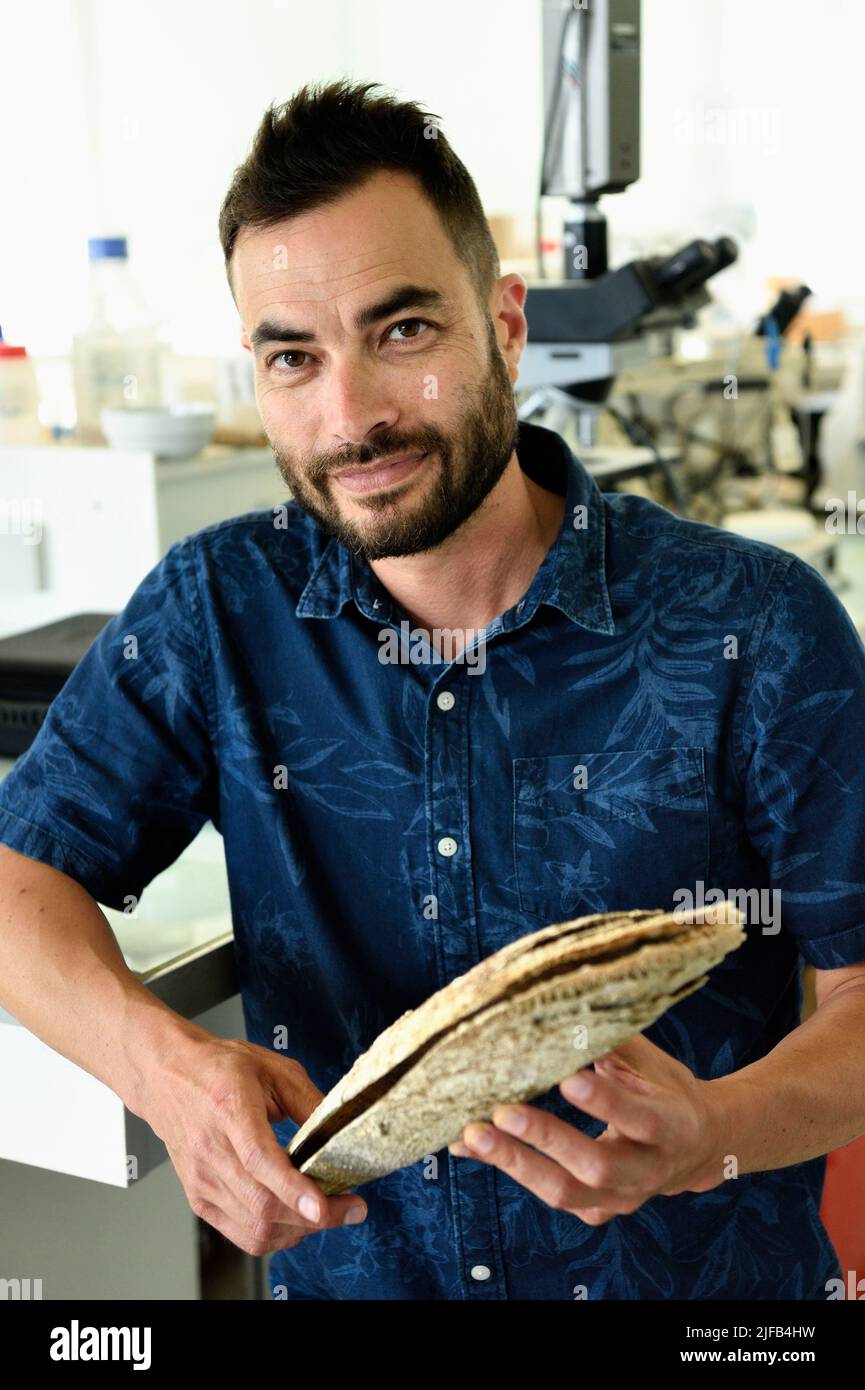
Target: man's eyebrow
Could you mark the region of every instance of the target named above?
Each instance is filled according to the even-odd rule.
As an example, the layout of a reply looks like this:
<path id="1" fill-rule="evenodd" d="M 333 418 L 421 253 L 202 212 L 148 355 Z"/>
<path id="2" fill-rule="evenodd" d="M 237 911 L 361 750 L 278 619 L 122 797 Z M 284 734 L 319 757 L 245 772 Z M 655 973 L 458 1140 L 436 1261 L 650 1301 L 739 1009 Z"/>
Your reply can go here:
<path id="1" fill-rule="evenodd" d="M 360 331 L 385 318 L 409 308 L 443 309 L 447 302 L 444 295 L 436 289 L 414 285 L 405 285 L 399 287 L 385 298 L 360 310 L 354 318 L 354 327 Z M 266 319 L 257 325 L 249 335 L 249 343 L 254 350 L 269 344 L 288 342 L 297 343 L 311 343 L 316 341 L 316 334 L 308 330 L 298 329 L 278 320 Z"/>

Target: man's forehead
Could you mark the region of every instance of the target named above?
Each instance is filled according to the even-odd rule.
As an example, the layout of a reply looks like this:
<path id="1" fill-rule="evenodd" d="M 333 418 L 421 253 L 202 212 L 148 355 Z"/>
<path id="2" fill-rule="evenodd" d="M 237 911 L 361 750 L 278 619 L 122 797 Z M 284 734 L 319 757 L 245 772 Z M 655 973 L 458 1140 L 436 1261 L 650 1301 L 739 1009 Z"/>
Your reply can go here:
<path id="1" fill-rule="evenodd" d="M 413 256 L 408 248 L 388 257 L 360 256 L 356 253 L 326 270 L 306 265 L 282 264 L 278 247 L 272 261 L 263 261 L 235 281 L 237 304 L 243 324 L 250 331 L 263 320 L 308 321 L 310 328 L 321 315 L 328 317 L 335 313 L 347 325 L 354 323 L 361 330 L 383 314 L 413 308 L 449 314 L 457 312 L 469 292 L 460 275 L 459 263 L 446 274 L 440 258 L 424 254 Z M 368 314 L 364 321 L 364 310 L 390 304 L 377 315 Z M 424 293 L 400 294 L 412 286 Z"/>
<path id="2" fill-rule="evenodd" d="M 441 280 L 441 261 L 422 252 L 414 256 L 411 248 L 370 248 L 364 252 L 348 248 L 345 255 L 313 260 L 293 257 L 289 246 L 279 241 L 263 244 L 255 255 L 248 255 L 235 265 L 235 283 L 248 289 L 253 295 L 276 293 L 296 302 L 305 301 L 319 302 L 337 298 L 347 298 L 367 290 L 375 292 L 398 280 L 426 281 L 432 276 Z"/>
<path id="3" fill-rule="evenodd" d="M 439 312 L 454 312 L 458 295 L 457 287 L 445 283 L 440 268 L 428 262 L 403 255 L 392 259 L 369 262 L 355 259 L 352 265 L 329 275 L 312 274 L 307 267 L 284 267 L 262 266 L 238 283 L 238 307 L 244 324 L 251 335 L 263 321 L 297 322 L 313 328 L 321 315 L 328 316 L 335 312 L 345 324 L 362 330 L 388 312 L 398 313 L 403 307 L 427 308 Z"/>
<path id="4" fill-rule="evenodd" d="M 392 241 L 404 231 L 411 231 L 416 227 L 425 235 L 429 235 L 431 226 L 440 226 L 435 209 L 417 179 L 403 171 L 381 170 L 317 206 L 286 216 L 282 222 L 277 221 L 264 227 L 251 225 L 241 228 L 238 234 L 238 243 L 274 239 L 311 247 L 320 242 L 338 242 L 346 236 L 353 240 L 368 233 L 374 239 Z"/>
<path id="5" fill-rule="evenodd" d="M 459 261 L 435 212 L 413 180 L 377 176 L 333 203 L 264 227 L 247 226 L 239 231 L 232 260 L 232 278 L 239 307 L 243 301 L 259 303 L 276 295 L 288 302 L 320 302 L 382 291 L 388 281 L 407 280 L 428 283 L 434 275 L 439 282 L 459 277 Z"/>
<path id="6" fill-rule="evenodd" d="M 404 281 L 383 293 L 356 305 L 340 315 L 345 327 L 360 332 L 398 314 L 422 314 L 430 310 L 434 313 L 449 315 L 454 311 L 454 307 L 441 290 L 429 285 L 424 286 Z M 275 312 L 255 316 L 256 322 L 248 328 L 249 344 L 255 350 L 277 342 L 316 342 L 314 316 L 294 315 L 293 309 L 286 312 L 288 301 L 280 300 L 275 307 Z"/>

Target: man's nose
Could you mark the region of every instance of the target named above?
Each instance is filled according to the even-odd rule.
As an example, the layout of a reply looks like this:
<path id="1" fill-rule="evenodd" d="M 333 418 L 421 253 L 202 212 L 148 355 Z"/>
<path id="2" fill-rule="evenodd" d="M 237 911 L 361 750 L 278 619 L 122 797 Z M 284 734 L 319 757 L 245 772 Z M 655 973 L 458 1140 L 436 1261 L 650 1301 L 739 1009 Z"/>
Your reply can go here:
<path id="1" fill-rule="evenodd" d="M 397 423 L 399 412 L 395 402 L 383 388 L 380 378 L 372 364 L 354 363 L 341 363 L 333 368 L 328 385 L 326 403 L 326 432 L 333 440 L 335 445 L 365 442 L 374 430 Z"/>

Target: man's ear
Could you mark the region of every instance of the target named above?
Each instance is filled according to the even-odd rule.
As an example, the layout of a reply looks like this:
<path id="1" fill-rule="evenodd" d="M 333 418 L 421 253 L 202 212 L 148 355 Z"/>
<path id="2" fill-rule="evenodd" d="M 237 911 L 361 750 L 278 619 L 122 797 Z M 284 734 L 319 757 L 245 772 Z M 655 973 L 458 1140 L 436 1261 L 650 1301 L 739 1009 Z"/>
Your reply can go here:
<path id="1" fill-rule="evenodd" d="M 518 379 L 519 363 L 527 341 L 528 327 L 523 307 L 527 294 L 528 284 L 524 277 L 515 272 L 500 278 L 495 288 L 491 312 L 498 334 L 499 324 L 503 327 L 505 340 L 499 344 L 506 363 L 511 381 L 514 385 Z"/>
<path id="2" fill-rule="evenodd" d="M 241 334 L 240 342 L 242 347 L 248 351 L 252 352 L 251 344 L 246 329 L 243 327 Z"/>

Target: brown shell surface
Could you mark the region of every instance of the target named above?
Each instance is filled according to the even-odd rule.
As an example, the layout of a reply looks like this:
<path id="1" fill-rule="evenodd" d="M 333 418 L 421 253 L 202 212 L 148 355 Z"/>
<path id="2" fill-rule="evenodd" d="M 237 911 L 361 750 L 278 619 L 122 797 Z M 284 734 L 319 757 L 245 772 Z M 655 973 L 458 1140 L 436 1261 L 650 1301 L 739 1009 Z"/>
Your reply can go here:
<path id="1" fill-rule="evenodd" d="M 745 941 L 741 915 L 731 903 L 704 908 L 702 923 L 691 914 L 648 911 L 599 914 L 555 925 L 517 939 L 452 982 L 385 1029 L 305 1121 L 287 1148 L 290 1156 L 302 1148 L 300 1170 L 315 1179 L 327 1195 L 345 1191 L 431 1155 L 458 1139 L 470 1120 L 489 1119 L 496 1104 L 532 1099 L 649 1026 L 671 1006 L 706 982 L 706 972 Z"/>

